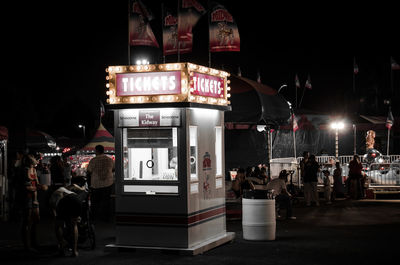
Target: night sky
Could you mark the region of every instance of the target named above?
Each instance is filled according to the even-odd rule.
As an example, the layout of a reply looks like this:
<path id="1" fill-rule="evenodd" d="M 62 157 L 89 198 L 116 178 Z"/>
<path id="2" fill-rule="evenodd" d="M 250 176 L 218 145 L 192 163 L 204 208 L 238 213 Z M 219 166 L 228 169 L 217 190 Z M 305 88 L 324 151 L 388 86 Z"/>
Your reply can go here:
<path id="1" fill-rule="evenodd" d="M 236 75 L 239 65 L 243 76 L 256 80 L 258 70 L 263 83 L 277 89 L 284 83 L 288 85 L 281 93 L 293 103 L 295 87 L 294 82 L 295 72 L 299 75 L 302 88 L 298 92 L 299 101 L 308 73 L 311 78 L 312 90 L 306 90 L 301 108 L 332 114 L 358 113 L 387 116 L 387 107 L 383 103 L 383 99 L 392 99 L 394 117 L 399 115 L 400 70 L 393 72 L 395 96 L 390 92 L 390 55 L 400 64 L 399 17 L 398 8 L 376 4 L 352 6 L 336 2 L 321 2 L 317 4 L 294 3 L 282 1 L 278 4 L 267 1 L 260 5 L 261 1 L 218 1 L 231 12 L 238 26 L 241 39 L 241 52 L 212 53 L 212 68 L 222 68 Z M 76 126 L 80 123 L 86 124 L 88 135 L 93 134 L 99 118 L 99 101 L 106 102 L 105 69 L 108 65 L 128 65 L 127 0 L 113 1 L 74 1 L 54 1 L 43 3 L 39 1 L 13 1 L 4 12 L 8 14 L 7 20 L 3 22 L 3 69 L 7 70 L 3 74 L 0 124 L 12 128 L 36 128 L 55 136 L 80 137 L 83 132 Z M 181 60 L 208 66 L 208 36 L 207 17 L 203 16 L 193 31 L 194 36 L 193 53 L 181 56 Z M 161 1 L 142 0 L 156 18 L 150 23 L 161 48 Z M 162 63 L 161 49 L 132 47 L 132 60 L 138 56 L 149 56 L 151 63 Z M 353 79 L 353 59 L 354 55 L 360 70 L 356 78 L 356 95 L 352 93 Z M 103 120 L 105 126 L 112 129 L 112 112 L 107 112 Z M 175 62 L 177 57 L 173 55 L 166 57 L 166 62 Z M 164 1 L 168 7 L 176 7 L 176 1 Z M 200 1 L 205 7 L 208 1 Z"/>

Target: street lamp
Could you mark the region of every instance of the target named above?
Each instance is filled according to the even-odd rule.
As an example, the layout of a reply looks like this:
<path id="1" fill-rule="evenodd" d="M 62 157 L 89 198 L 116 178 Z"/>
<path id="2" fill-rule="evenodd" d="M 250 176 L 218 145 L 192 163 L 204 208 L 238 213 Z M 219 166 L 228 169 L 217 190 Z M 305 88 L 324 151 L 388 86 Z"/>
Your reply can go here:
<path id="1" fill-rule="evenodd" d="M 267 145 L 267 155 L 266 159 L 267 173 L 268 177 L 271 177 L 270 164 L 270 159 L 272 154 L 270 154 L 271 147 L 270 144 L 270 131 L 271 125 L 267 124 L 263 118 L 257 126 L 256 127 L 258 132 L 261 132 L 265 134 Z"/>
<path id="2" fill-rule="evenodd" d="M 335 130 L 335 149 L 336 153 L 335 154 L 336 160 L 338 160 L 339 152 L 339 144 L 338 135 L 338 131 L 343 129 L 344 127 L 344 122 L 342 121 L 334 121 L 336 122 L 332 122 L 330 126 L 331 126 L 331 128 Z"/>
<path id="3" fill-rule="evenodd" d="M 79 124 L 78 127 L 83 129 L 83 136 L 85 139 L 85 125 Z"/>
<path id="4" fill-rule="evenodd" d="M 277 93 L 279 93 L 281 89 L 284 89 L 282 88 L 287 87 L 287 84 L 283 84 L 283 86 L 282 84 L 280 88 L 279 88 Z"/>

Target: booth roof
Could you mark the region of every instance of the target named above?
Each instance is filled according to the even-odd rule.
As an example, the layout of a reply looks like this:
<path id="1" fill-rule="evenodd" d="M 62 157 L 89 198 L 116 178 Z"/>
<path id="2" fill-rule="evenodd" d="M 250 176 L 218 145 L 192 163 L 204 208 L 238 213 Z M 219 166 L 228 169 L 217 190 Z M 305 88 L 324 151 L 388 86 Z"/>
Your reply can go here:
<path id="1" fill-rule="evenodd" d="M 95 151 L 95 146 L 99 145 L 103 145 L 106 152 L 115 152 L 115 150 L 114 137 L 106 130 L 104 126 L 100 123 L 100 124 L 94 136 L 90 142 L 83 147 L 80 151 L 90 153 L 94 153 Z"/>
<path id="2" fill-rule="evenodd" d="M 287 101 L 274 89 L 268 86 L 246 78 L 233 75 L 230 76 L 231 83 L 231 99 L 230 97 L 232 111 L 225 113 L 225 121 L 229 122 L 250 123 L 255 124 L 259 122 L 263 119 L 267 122 L 271 122 L 274 124 L 282 124 L 286 123 L 290 116 L 290 110 Z"/>

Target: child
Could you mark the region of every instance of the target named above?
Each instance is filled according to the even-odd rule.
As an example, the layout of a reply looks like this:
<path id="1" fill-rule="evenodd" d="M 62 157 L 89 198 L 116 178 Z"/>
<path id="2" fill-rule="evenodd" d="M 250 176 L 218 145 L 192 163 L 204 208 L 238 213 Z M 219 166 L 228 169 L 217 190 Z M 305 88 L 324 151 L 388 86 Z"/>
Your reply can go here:
<path id="1" fill-rule="evenodd" d="M 326 203 L 327 204 L 331 204 L 331 184 L 329 176 L 330 176 L 330 172 L 328 170 L 324 170 L 323 172 L 324 176 L 323 183 L 324 181 L 324 196 Z"/>

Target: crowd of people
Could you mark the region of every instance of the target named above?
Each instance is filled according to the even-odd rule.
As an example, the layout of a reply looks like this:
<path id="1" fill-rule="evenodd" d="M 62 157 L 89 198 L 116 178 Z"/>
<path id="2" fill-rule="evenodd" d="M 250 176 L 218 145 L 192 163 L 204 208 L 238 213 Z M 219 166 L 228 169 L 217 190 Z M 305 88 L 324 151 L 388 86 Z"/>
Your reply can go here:
<path id="1" fill-rule="evenodd" d="M 327 168 L 323 169 L 325 165 L 320 165 L 316 160 L 316 156 L 305 151 L 299 165 L 299 171 L 301 182 L 303 185 L 304 200 L 307 207 L 314 206 L 320 206 L 319 190 L 318 189 L 319 177 L 322 180 L 323 188 L 322 187 L 324 202 L 329 205 L 339 197 L 354 199 L 360 199 L 365 197 L 365 176 L 359 156 L 355 154 L 349 165 L 349 175 L 344 182 L 343 170 L 339 162 L 335 161 L 328 166 L 333 168 L 333 175 Z M 250 167 L 246 169 L 238 168 L 236 177 L 232 182 L 231 188 L 237 198 L 242 198 L 244 190 L 254 190 L 258 188 L 257 185 L 266 185 L 260 189 L 273 190 L 278 205 L 282 205 L 286 210 L 286 219 L 294 219 L 292 213 L 292 203 L 300 191 L 295 189 L 293 184 L 288 183 L 288 176 L 290 173 L 285 169 L 280 172 L 278 177 L 272 178 L 267 174 L 267 166 L 260 166 Z"/>
<path id="2" fill-rule="evenodd" d="M 78 256 L 77 241 L 77 224 L 80 219 L 82 202 L 86 197 L 87 193 L 91 192 L 92 208 L 92 215 L 94 219 L 108 220 L 111 215 L 111 206 L 110 199 L 114 182 L 114 163 L 113 159 L 104 154 L 104 148 L 102 145 L 96 146 L 96 155 L 89 163 L 86 177 L 73 175 L 70 165 L 65 157 L 56 156 L 51 158 L 49 166 L 43 162 L 39 157 L 29 153 L 17 152 L 11 168 L 9 191 L 10 189 L 11 218 L 17 221 L 21 221 L 20 228 L 22 240 L 24 247 L 27 252 L 37 252 L 38 247 L 36 226 L 40 220 L 40 214 L 39 209 L 46 209 L 54 216 L 55 234 L 58 244 L 60 254 L 65 254 L 64 250 L 65 244 L 62 233 L 63 231 L 62 227 L 66 223 L 72 224 L 74 238 L 73 243 L 72 256 Z M 38 175 L 42 174 L 50 175 L 50 183 L 40 183 Z M 38 194 L 41 190 L 44 195 L 40 201 Z M 40 207 L 39 203 L 44 203 L 47 207 Z"/>

